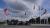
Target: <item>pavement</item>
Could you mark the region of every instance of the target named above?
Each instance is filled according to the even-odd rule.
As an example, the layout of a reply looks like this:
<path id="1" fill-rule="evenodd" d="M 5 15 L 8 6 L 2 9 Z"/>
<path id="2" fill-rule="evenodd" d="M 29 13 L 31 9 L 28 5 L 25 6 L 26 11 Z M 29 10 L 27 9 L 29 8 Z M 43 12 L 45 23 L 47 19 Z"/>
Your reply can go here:
<path id="1" fill-rule="evenodd" d="M 50 26 L 50 24 L 31 24 L 31 26 Z"/>
<path id="2" fill-rule="evenodd" d="M 3 24 L 5 25 L 0 25 L 0 28 L 50 28 L 50 25 L 48 24 L 37 24 L 25 25 L 9 25 Z"/>

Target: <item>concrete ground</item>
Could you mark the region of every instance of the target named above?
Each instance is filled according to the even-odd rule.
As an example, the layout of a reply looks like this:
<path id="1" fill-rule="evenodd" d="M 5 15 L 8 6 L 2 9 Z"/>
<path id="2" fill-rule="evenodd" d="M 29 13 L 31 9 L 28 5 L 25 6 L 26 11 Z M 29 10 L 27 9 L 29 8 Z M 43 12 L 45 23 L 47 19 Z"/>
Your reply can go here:
<path id="1" fill-rule="evenodd" d="M 50 25 L 46 24 L 37 24 L 25 25 L 9 25 L 3 24 L 5 25 L 0 25 L 0 28 L 50 28 Z"/>

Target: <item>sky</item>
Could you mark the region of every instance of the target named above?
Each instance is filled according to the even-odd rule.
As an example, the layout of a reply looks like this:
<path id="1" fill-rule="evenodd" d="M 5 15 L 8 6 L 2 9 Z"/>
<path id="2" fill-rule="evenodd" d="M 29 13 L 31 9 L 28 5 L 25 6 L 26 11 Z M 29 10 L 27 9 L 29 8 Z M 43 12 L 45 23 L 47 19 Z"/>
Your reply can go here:
<path id="1" fill-rule="evenodd" d="M 41 8 L 47 9 L 48 13 L 50 13 L 50 0 L 37 0 L 37 5 L 43 6 Z M 25 0 L 25 2 L 23 2 L 19 0 L 19 2 L 21 2 L 21 4 L 19 4 L 19 7 L 20 7 L 20 5 L 22 6 L 22 8 L 20 8 L 22 10 L 24 8 L 28 9 L 28 8 L 25 7 L 25 5 L 27 5 L 27 7 L 29 7 L 29 9 L 31 9 L 32 8 L 32 3 L 34 3 L 34 2 L 36 3 L 35 1 L 32 0 L 30 1 L 30 0 Z M 2 9 L 6 7 L 7 4 L 4 2 L 4 0 L 0 0 L 0 8 L 2 8 Z M 37 12 L 38 10 L 37 10 L 38 9 L 38 7 L 36 7 L 37 9 L 34 11 L 35 14 L 34 14 L 35 16 L 36 14 L 39 15 L 39 14 L 37 14 Z M 21 13 L 24 13 L 24 12 L 20 11 L 20 14 L 16 16 L 23 15 L 24 17 L 27 17 L 22 14 Z M 31 12 L 33 12 L 32 10 L 30 10 L 31 12 L 28 12 L 29 15 L 32 15 L 32 13 Z M 13 5 L 12 6 L 10 5 L 12 7 L 16 9 L 16 6 L 15 7 L 13 7 Z M 19 11 L 18 5 L 17 7 Z M 25 5 L 22 4 L 22 3 L 24 3 Z M 11 1 L 10 1 L 10 4 L 11 4 Z M 25 2 L 27 2 L 26 4 Z M 27 3 L 29 3 L 27 4 Z M 35 11 L 37 11 L 35 12 Z M 8 1 L 7 2 L 8 2 Z M 12 2 L 13 2 L 13 1 Z M 17 4 L 18 4 L 18 3 Z M 24 6 L 24 7 L 23 6 Z M 24 10 L 23 10 L 24 11 Z M 18 13 L 18 12 L 17 12 Z M 30 14 L 31 13 L 31 14 Z M 13 14 L 14 15 L 14 14 Z M 15 15 L 16 15 L 16 14 Z M 27 16 L 28 16 L 28 15 Z"/>
<path id="2" fill-rule="evenodd" d="M 42 7 L 45 7 L 43 8 L 48 9 L 49 14 L 50 12 L 50 0 L 44 0 Z M 4 0 L 0 0 L 0 8 L 3 8 L 7 5 L 2 1 Z"/>
<path id="3" fill-rule="evenodd" d="M 44 4 L 43 2 L 43 7 L 48 10 L 49 14 L 50 12 L 50 0 L 45 0 Z"/>

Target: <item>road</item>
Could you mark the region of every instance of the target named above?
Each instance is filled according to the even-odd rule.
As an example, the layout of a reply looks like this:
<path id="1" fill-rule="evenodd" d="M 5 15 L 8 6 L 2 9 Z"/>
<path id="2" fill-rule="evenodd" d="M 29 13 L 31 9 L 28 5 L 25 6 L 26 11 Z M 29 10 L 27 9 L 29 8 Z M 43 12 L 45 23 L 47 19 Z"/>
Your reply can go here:
<path id="1" fill-rule="evenodd" d="M 25 25 L 1 25 L 0 28 L 50 28 L 50 26 L 37 26 Z"/>

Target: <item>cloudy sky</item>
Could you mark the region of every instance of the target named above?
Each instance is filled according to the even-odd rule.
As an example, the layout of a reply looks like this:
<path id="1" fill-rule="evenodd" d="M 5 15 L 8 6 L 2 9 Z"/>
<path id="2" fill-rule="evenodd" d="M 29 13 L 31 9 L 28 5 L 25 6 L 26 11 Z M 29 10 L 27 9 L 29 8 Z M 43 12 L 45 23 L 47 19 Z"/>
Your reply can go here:
<path id="1" fill-rule="evenodd" d="M 11 8 L 15 9 L 15 10 L 17 9 L 17 10 L 19 10 L 19 11 L 16 11 L 16 13 L 18 13 L 17 16 L 21 16 L 21 17 L 23 16 L 23 17 L 26 17 L 31 15 L 31 16 L 34 15 L 35 16 L 36 15 L 36 16 L 39 16 L 39 13 L 38 13 L 39 11 L 37 10 L 38 9 L 38 6 L 41 6 L 41 8 L 43 7 L 44 9 L 47 9 L 48 13 L 50 13 L 50 0 L 24 0 L 24 1 L 23 0 L 17 0 L 16 2 L 15 0 L 0 0 L 0 9 L 2 9 L 9 6 Z M 32 7 L 34 5 L 34 3 L 36 3 L 35 5 L 37 5 L 35 11 L 34 10 L 32 11 Z M 27 12 L 27 16 L 24 16 L 25 10 L 28 10 L 26 11 Z M 12 11 L 11 13 L 15 11 Z M 21 7 L 23 7 L 21 8 Z M 32 13 L 32 12 L 34 12 Z M 33 14 L 33 13 L 35 13 Z M 15 15 L 16 16 L 16 14 Z M 19 9 L 20 8 L 20 9 Z M 13 15 L 14 15 L 14 14 Z"/>

